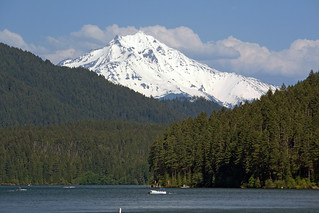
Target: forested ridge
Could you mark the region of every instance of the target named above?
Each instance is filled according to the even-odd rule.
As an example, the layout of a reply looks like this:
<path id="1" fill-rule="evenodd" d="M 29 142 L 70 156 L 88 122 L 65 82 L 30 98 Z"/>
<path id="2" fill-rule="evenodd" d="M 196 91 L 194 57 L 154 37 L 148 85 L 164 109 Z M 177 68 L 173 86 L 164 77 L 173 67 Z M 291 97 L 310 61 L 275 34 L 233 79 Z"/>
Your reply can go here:
<path id="1" fill-rule="evenodd" d="M 185 102 L 173 101 L 169 105 L 169 101 L 164 103 L 152 98 L 148 98 L 125 87 L 113 84 L 95 73 L 85 69 L 79 68 L 74 69 L 56 66 L 47 60 L 45 61 L 29 52 L 8 46 L 4 44 L 0 43 L 0 127 L 19 125 L 26 125 L 30 124 L 40 126 L 60 123 L 77 120 L 118 120 L 148 123 L 169 123 L 196 115 L 200 112 L 205 111 L 209 113 L 214 110 L 222 108 L 217 104 L 212 102 L 200 100 L 197 102 Z"/>
<path id="2" fill-rule="evenodd" d="M 164 129 L 163 125 L 195 115 L 202 111 L 210 112 L 221 107 L 214 103 L 201 99 L 194 102 L 173 100 L 162 102 L 152 98 L 148 98 L 129 89 L 118 85 L 114 85 L 95 73 L 82 68 L 72 69 L 53 65 L 49 60 L 45 61 L 29 52 L 8 46 L 0 42 L 0 184 L 128 184 L 146 184 L 150 175 L 147 159 L 150 146 L 155 137 L 163 133 Z"/>
<path id="3" fill-rule="evenodd" d="M 288 88 L 283 85 L 281 89 L 274 92 L 269 92 L 259 100 L 236 107 L 232 110 L 224 108 L 218 112 L 219 107 L 203 99 L 193 102 L 173 100 L 169 101 L 159 101 L 152 98 L 147 98 L 129 89 L 111 83 L 95 73 L 81 68 L 74 69 L 59 67 L 32 54 L 0 43 L 0 184 L 143 184 L 152 182 L 165 186 L 180 186 L 184 184 L 196 187 L 231 187 L 308 188 L 314 185 L 319 185 L 319 74 L 311 72 L 306 80 Z M 173 123 L 166 129 L 162 124 Z"/>
<path id="4" fill-rule="evenodd" d="M 64 124 L 41 127 L 32 126 L 6 127 L 0 129 L 0 185 L 7 184 L 144 184 L 148 183 L 150 175 L 147 159 L 152 141 L 158 136 L 164 132 L 164 126 L 118 121 L 78 121 Z"/>
<path id="5" fill-rule="evenodd" d="M 270 91 L 259 100 L 236 107 L 232 110 L 223 109 L 208 116 L 203 112 L 195 118 L 173 123 L 160 138 L 156 139 L 152 145 L 149 160 L 150 166 L 154 175 L 152 182 L 158 185 L 176 187 L 184 184 L 196 187 L 235 187 L 298 188 L 308 188 L 319 184 L 319 73 L 311 72 L 306 80 L 288 88 L 284 85 L 274 92 Z"/>

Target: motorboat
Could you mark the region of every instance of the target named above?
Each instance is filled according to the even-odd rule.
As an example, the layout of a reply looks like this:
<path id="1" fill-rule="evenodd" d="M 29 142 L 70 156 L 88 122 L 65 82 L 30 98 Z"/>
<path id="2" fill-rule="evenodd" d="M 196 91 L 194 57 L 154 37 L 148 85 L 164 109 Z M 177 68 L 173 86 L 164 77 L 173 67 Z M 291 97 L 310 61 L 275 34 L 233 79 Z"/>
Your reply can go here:
<path id="1" fill-rule="evenodd" d="M 28 190 L 20 187 L 17 187 L 19 188 L 15 191 L 26 191 Z"/>
<path id="2" fill-rule="evenodd" d="M 62 188 L 67 189 L 74 189 L 76 187 L 74 186 L 65 186 Z"/>
<path id="3" fill-rule="evenodd" d="M 150 190 L 149 194 L 167 194 L 166 190 L 162 188 L 158 190 Z"/>
<path id="4" fill-rule="evenodd" d="M 189 186 L 184 184 L 181 188 L 184 189 L 186 189 L 191 188 Z"/>

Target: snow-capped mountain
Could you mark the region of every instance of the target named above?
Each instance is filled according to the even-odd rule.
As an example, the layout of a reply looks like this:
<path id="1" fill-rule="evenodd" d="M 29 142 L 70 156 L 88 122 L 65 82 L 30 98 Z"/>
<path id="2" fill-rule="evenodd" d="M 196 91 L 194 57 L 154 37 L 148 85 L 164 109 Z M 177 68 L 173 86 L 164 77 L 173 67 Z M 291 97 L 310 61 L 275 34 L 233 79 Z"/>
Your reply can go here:
<path id="1" fill-rule="evenodd" d="M 58 65 L 72 67 L 83 67 L 102 75 L 108 80 L 116 84 L 119 84 L 130 88 L 137 92 L 141 93 L 148 97 L 163 98 L 188 97 L 188 98 L 201 97 L 217 102 L 226 107 L 232 107 L 241 102 L 248 100 L 256 99 L 267 92 L 270 89 L 277 89 L 273 86 L 262 82 L 254 78 L 246 77 L 232 73 L 221 72 L 189 58 L 177 50 L 170 48 L 153 37 L 145 34 L 141 31 L 133 35 L 122 36 L 117 36 L 105 47 L 100 49 L 94 50 L 85 55 L 73 60 L 69 59 L 60 62 Z"/>

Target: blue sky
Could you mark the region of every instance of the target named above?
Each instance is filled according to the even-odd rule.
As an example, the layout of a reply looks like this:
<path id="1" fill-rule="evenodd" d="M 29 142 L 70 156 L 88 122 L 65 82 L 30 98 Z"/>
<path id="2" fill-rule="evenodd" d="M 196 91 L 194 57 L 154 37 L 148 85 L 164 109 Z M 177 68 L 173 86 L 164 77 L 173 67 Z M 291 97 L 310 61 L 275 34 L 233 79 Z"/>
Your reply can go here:
<path id="1" fill-rule="evenodd" d="M 232 72 L 261 79 L 266 82 L 281 86 L 283 82 L 287 85 L 293 85 L 299 80 L 304 80 L 308 75 L 310 70 L 319 71 L 319 0 L 269 0 L 265 1 L 247 0 L 220 1 L 208 0 L 151 0 L 101 1 L 93 0 L 89 1 L 33 0 L 24 1 L 10 0 L 0 0 L 0 42 L 28 50 L 55 63 L 66 58 L 74 58 L 92 49 L 103 47 L 117 34 L 122 35 L 132 34 L 140 30 L 152 35 L 169 46 L 180 50 L 188 56 L 206 64 L 221 71 Z"/>

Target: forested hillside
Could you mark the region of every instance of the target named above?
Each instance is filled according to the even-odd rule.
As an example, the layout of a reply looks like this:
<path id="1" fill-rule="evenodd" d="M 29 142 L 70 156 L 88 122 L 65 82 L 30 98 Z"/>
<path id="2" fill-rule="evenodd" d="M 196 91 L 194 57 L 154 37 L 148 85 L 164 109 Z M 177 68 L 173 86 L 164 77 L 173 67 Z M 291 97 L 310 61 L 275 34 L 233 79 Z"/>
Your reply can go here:
<path id="1" fill-rule="evenodd" d="M 147 123 L 170 123 L 177 120 L 181 120 L 191 115 L 186 112 L 191 111 L 193 115 L 205 111 L 210 113 L 212 110 L 221 108 L 216 103 L 210 102 L 203 105 L 190 103 L 187 106 L 179 107 L 178 104 L 184 105 L 182 102 L 176 102 L 174 106 L 170 106 L 151 98 L 148 98 L 127 88 L 108 82 L 105 78 L 87 70 L 79 68 L 73 69 L 53 65 L 50 61 L 45 61 L 29 52 L 10 47 L 4 44 L 0 43 L 0 127 L 31 124 L 41 126 L 66 122 L 76 120 L 116 120 L 133 121 Z M 173 108 L 177 108 L 184 111 L 178 111 Z"/>
<path id="2" fill-rule="evenodd" d="M 199 97 L 194 101 L 192 102 L 186 99 L 182 98 L 175 99 L 171 100 L 161 100 L 165 105 L 176 110 L 176 111 L 181 112 L 189 117 L 193 118 L 200 114 L 202 112 L 206 112 L 204 113 L 210 114 L 214 111 L 217 111 L 223 108 L 222 107 L 216 103 L 211 102 L 213 101 L 209 101 L 201 97 Z"/>
<path id="3" fill-rule="evenodd" d="M 21 127 L 8 127 L 0 129 L 0 184 L 93 184 L 146 184 L 150 175 L 147 159 L 150 147 L 153 140 L 158 136 L 164 132 L 164 126 L 113 121 L 80 121 L 65 124 L 42 127 L 27 126 Z"/>
<path id="4" fill-rule="evenodd" d="M 192 116 L 204 111 L 208 113 L 216 109 L 220 109 L 220 105 L 200 99 L 194 102 L 182 101 L 161 101 L 151 98 L 147 98 L 127 88 L 110 83 L 105 78 L 85 69 L 72 69 L 53 65 L 50 61 L 45 61 L 29 52 L 23 51 L 0 43 L 0 184 L 142 184 L 147 183 L 150 175 L 147 159 L 150 145 L 157 135 L 163 134 L 164 126 L 154 124 L 166 124 Z"/>
<path id="5" fill-rule="evenodd" d="M 304 81 L 287 88 L 283 84 L 281 91 L 277 90 L 274 94 L 270 91 L 259 100 L 252 103 L 247 103 L 232 110 L 223 109 L 213 113 L 208 117 L 204 112 L 194 119 L 190 118 L 182 122 L 177 122 L 171 125 L 162 136 L 153 143 L 148 161 L 154 174 L 154 183 L 165 186 L 180 186 L 184 184 L 193 186 L 210 187 L 237 187 L 300 188 L 306 188 L 319 184 L 319 74 L 311 71 L 308 78 Z"/>

